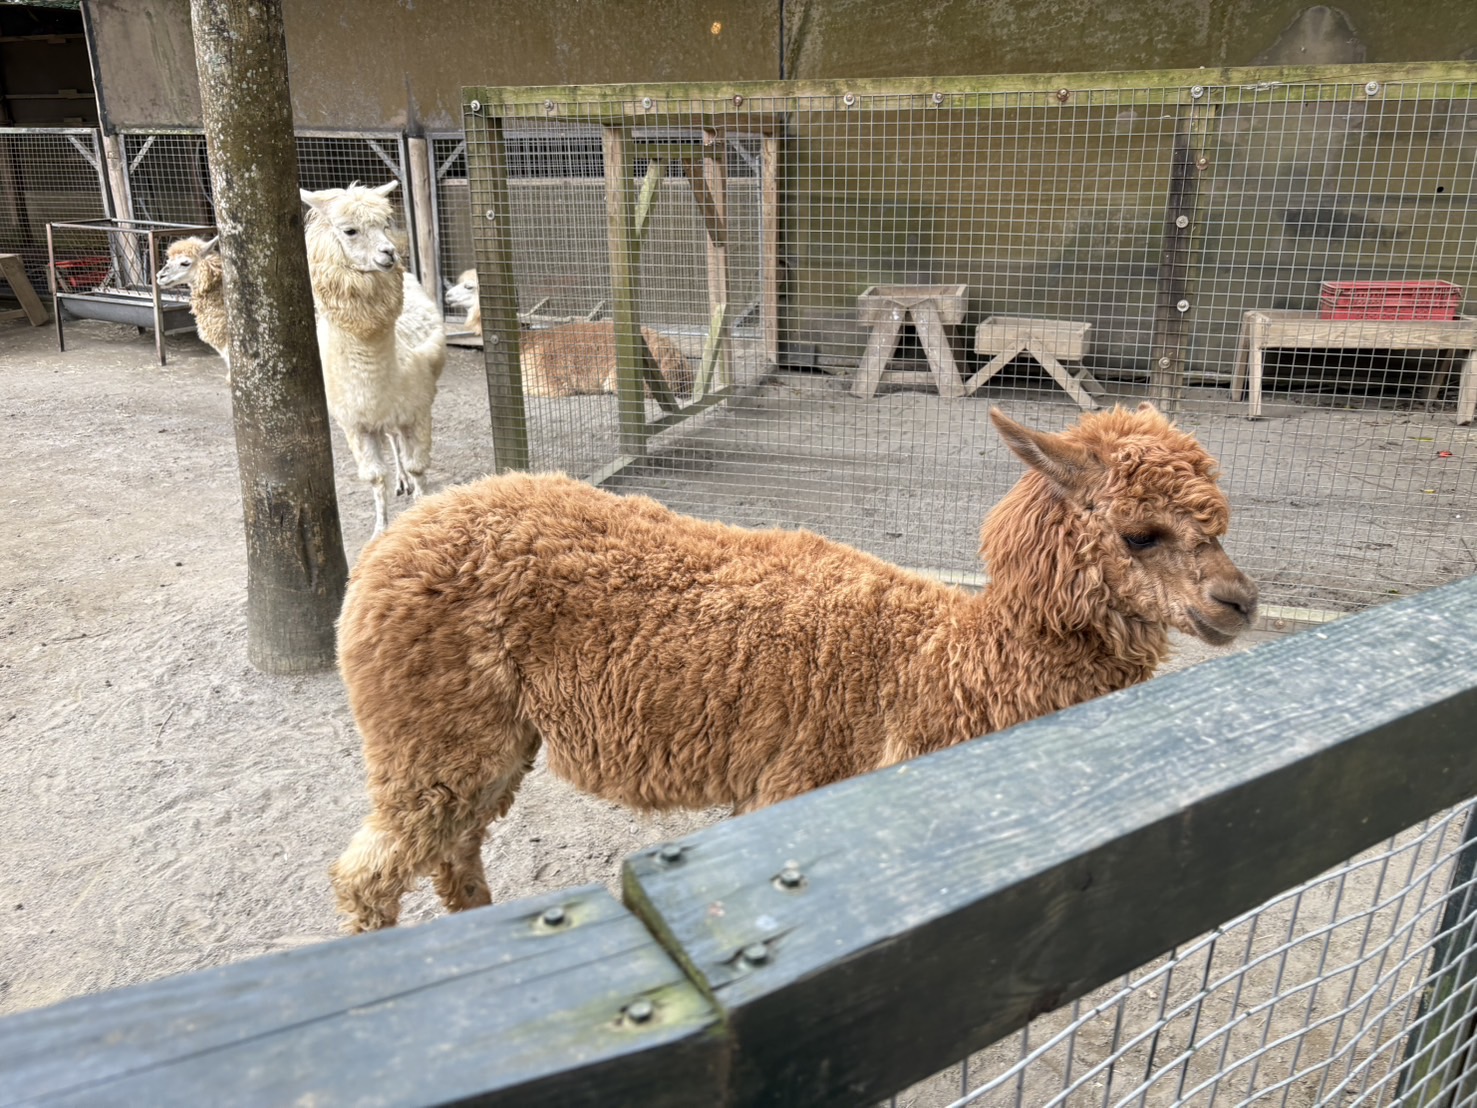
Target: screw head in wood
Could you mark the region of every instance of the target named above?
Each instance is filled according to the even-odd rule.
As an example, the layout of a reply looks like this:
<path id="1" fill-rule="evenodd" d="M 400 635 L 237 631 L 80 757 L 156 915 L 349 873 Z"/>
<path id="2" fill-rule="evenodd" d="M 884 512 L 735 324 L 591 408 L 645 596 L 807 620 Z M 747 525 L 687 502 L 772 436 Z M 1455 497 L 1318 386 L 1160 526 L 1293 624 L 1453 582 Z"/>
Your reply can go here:
<path id="1" fill-rule="evenodd" d="M 1195 85 L 1190 89 L 1192 98 L 1198 99 L 1204 96 L 1205 90 L 1203 86 Z"/>
<path id="2" fill-rule="evenodd" d="M 1175 226 L 1182 229 L 1188 227 L 1190 221 L 1188 217 L 1184 215 L 1180 215 L 1175 220 Z"/>
<path id="3" fill-rule="evenodd" d="M 1168 355 L 1162 356 L 1158 359 L 1158 366 L 1162 369 L 1167 369 L 1172 365 L 1172 360 Z"/>
<path id="4" fill-rule="evenodd" d="M 1380 91 L 1381 87 L 1379 82 L 1371 80 L 1365 86 L 1365 91 L 1368 96 L 1376 96 Z"/>
<path id="5" fill-rule="evenodd" d="M 469 105 L 470 111 L 475 114 L 480 112 L 482 106 L 479 100 L 473 99 Z"/>
<path id="6" fill-rule="evenodd" d="M 744 102 L 744 97 L 740 94 L 735 94 L 733 98 L 733 103 L 735 107 L 741 107 Z"/>
<path id="7" fill-rule="evenodd" d="M 849 92 L 843 95 L 843 103 L 849 107 L 855 105 L 855 95 Z"/>
<path id="8" fill-rule="evenodd" d="M 769 959 L 769 951 L 765 943 L 753 943 L 744 947 L 741 952 L 742 959 L 753 965 L 764 965 Z"/>
<path id="9" fill-rule="evenodd" d="M 567 919 L 566 914 L 563 908 L 559 906 L 552 906 L 542 913 L 541 919 L 544 924 L 551 927 L 557 927 L 563 925 Z"/>
<path id="10" fill-rule="evenodd" d="M 644 109 L 649 110 L 653 107 L 653 100 L 649 97 L 644 97 L 641 102 Z"/>
<path id="11" fill-rule="evenodd" d="M 552 99 L 546 99 L 543 106 L 546 112 L 554 111 L 555 105 Z"/>
<path id="12" fill-rule="evenodd" d="M 933 105 L 940 105 L 943 101 L 944 98 L 942 93 L 937 91 L 932 94 L 931 98 Z"/>
<path id="13" fill-rule="evenodd" d="M 681 861 L 683 856 L 683 848 L 680 844 L 670 843 L 661 847 L 657 855 L 661 861 L 670 865 Z"/>
<path id="14" fill-rule="evenodd" d="M 484 214 L 486 220 L 495 221 L 497 217 L 496 211 L 492 209 L 487 209 Z"/>
<path id="15" fill-rule="evenodd" d="M 1057 100 L 1061 103 L 1066 103 L 1070 98 L 1071 93 L 1069 89 L 1064 87 L 1058 89 L 1055 94 Z"/>
<path id="16" fill-rule="evenodd" d="M 795 864 L 787 864 L 780 872 L 777 878 L 778 884 L 787 889 L 794 889 L 801 886 L 804 879 L 802 871 Z"/>
<path id="17" fill-rule="evenodd" d="M 1186 299 L 1180 299 L 1176 305 L 1176 310 L 1182 313 L 1187 312 L 1191 306 L 1190 302 Z"/>
<path id="18" fill-rule="evenodd" d="M 1197 169 L 1203 171 L 1208 167 L 1209 163 L 1208 157 L 1201 156 L 1196 159 L 1195 164 Z"/>
<path id="19" fill-rule="evenodd" d="M 642 998 L 629 1003 L 625 1011 L 626 1017 L 633 1023 L 644 1023 L 649 1021 L 654 1013 L 654 1007 L 649 1000 Z"/>

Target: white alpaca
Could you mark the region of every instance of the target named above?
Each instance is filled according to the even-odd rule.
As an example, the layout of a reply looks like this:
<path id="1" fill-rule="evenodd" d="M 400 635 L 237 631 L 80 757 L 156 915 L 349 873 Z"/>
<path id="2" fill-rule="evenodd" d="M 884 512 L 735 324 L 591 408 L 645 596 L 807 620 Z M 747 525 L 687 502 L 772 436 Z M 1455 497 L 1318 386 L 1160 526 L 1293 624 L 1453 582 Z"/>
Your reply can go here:
<path id="1" fill-rule="evenodd" d="M 306 227 L 307 252 L 318 319 L 318 336 L 329 410 L 342 429 L 357 464 L 360 478 L 370 483 L 375 497 L 375 536 L 388 524 L 386 481 L 392 464 L 397 476 L 397 493 L 423 494 L 432 441 L 431 409 L 446 357 L 445 330 L 433 303 L 402 265 L 394 240 L 393 209 L 388 199 L 398 181 L 371 189 L 359 186 L 300 193 L 310 210 Z"/>
<path id="2" fill-rule="evenodd" d="M 462 326 L 468 331 L 480 336 L 482 332 L 478 276 L 475 269 L 468 269 L 461 274 L 456 284 L 448 287 L 445 294 L 445 301 L 447 306 L 457 311 L 463 311 L 467 313 Z"/>

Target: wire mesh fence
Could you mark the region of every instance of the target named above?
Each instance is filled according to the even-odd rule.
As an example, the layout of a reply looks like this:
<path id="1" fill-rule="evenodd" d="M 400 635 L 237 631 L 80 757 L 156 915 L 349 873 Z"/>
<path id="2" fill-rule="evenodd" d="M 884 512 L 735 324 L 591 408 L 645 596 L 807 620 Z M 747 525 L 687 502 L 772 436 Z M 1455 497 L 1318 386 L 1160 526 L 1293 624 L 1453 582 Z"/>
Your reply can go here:
<path id="1" fill-rule="evenodd" d="M 46 224 L 54 222 L 80 222 L 108 216 L 105 174 L 98 131 L 85 128 L 43 129 L 31 128 L 0 128 L 0 252 L 19 254 L 33 289 L 43 296 L 48 288 Z M 97 251 L 100 239 L 78 236 L 63 236 L 59 246 L 68 264 L 66 268 L 83 276 L 94 271 L 106 275 L 112 263 L 107 250 Z"/>
<path id="2" fill-rule="evenodd" d="M 134 218 L 190 224 L 213 224 L 214 206 L 205 137 L 197 133 L 129 133 L 123 137 L 130 201 Z M 400 224 L 413 233 L 404 215 L 409 183 L 405 137 L 398 133 L 299 132 L 296 139 L 300 187 L 313 191 L 345 187 L 355 181 L 376 186 L 394 178 L 402 186 L 391 195 Z M 414 264 L 413 239 L 407 239 L 405 255 Z"/>
<path id="3" fill-rule="evenodd" d="M 1156 399 L 1220 458 L 1235 515 L 1229 546 L 1273 607 L 1347 611 L 1477 570 L 1469 522 L 1477 503 L 1477 468 L 1470 430 L 1477 323 L 1463 311 L 1477 240 L 1470 203 L 1477 130 L 1470 81 L 1410 75 L 1371 80 L 1363 70 L 1293 82 L 1243 74 L 1216 86 L 1150 73 L 1072 89 L 1029 78 L 724 87 L 476 90 L 479 110 L 465 114 L 472 236 L 483 277 L 505 253 L 521 326 L 520 395 L 494 414 L 496 438 L 528 448 L 504 457 L 652 494 L 679 509 L 747 525 L 805 526 L 898 562 L 965 579 L 977 573 L 977 526 L 1019 472 L 986 424 L 990 404 L 1051 430 L 1102 404 Z M 677 387 L 666 404 L 651 369 L 618 373 L 616 327 L 623 301 L 643 340 L 634 353 Z M 1458 287 L 1441 305 L 1401 306 L 1400 296 L 1429 295 L 1436 281 Z"/>
<path id="4" fill-rule="evenodd" d="M 1465 1104 L 1476 1086 L 1467 1059 L 1473 1044 L 1473 971 L 1477 969 L 1471 807 L 1437 817 L 1175 950 L 1168 957 L 1034 1022 L 1019 1033 L 891 1099 L 898 1108 L 934 1106 L 1131 1106 Z"/>

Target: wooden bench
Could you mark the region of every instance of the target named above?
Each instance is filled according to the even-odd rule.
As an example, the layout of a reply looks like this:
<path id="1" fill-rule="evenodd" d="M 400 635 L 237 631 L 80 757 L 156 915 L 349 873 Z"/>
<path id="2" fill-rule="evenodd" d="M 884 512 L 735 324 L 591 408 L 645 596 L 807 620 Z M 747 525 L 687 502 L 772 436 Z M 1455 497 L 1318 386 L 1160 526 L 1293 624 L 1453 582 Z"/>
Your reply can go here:
<path id="1" fill-rule="evenodd" d="M 945 328 L 962 322 L 968 299 L 968 285 L 881 285 L 868 287 L 857 299 L 859 318 L 872 329 L 867 347 L 853 383 L 852 394 L 865 400 L 874 396 L 883 373 L 895 349 L 905 323 L 911 321 L 919 338 L 941 397 L 958 398 L 965 394 Z"/>
<path id="2" fill-rule="evenodd" d="M 1084 410 L 1095 410 L 1098 406 L 1094 398 L 1105 396 L 1105 390 L 1084 366 L 1071 374 L 1061 362 L 1080 362 L 1086 355 L 1089 345 L 1091 326 L 1089 322 L 1008 316 L 991 316 L 978 326 L 975 338 L 975 352 L 992 356 L 990 360 L 964 384 L 964 395 L 971 395 L 1021 353 L 1029 353 L 1059 386 Z"/>
<path id="3" fill-rule="evenodd" d="M 27 277 L 22 259 L 16 254 L 5 253 L 0 255 L 0 271 L 21 305 L 20 309 L 0 312 L 0 320 L 16 318 L 24 315 L 33 326 L 42 326 L 48 321 L 48 315 Z"/>
<path id="4" fill-rule="evenodd" d="M 1264 352 L 1269 349 L 1370 349 L 1391 350 L 1424 349 L 1456 351 L 1462 364 L 1457 405 L 1457 424 L 1471 424 L 1477 405 L 1477 318 L 1462 315 L 1453 320 L 1361 320 L 1321 319 L 1317 311 L 1256 309 L 1245 312 L 1236 352 L 1231 389 L 1232 401 L 1240 401 L 1244 390 L 1249 392 L 1248 419 L 1261 417 Z M 1433 374 L 1423 390 L 1426 400 L 1435 400 L 1446 387 L 1451 365 L 1449 360 Z"/>

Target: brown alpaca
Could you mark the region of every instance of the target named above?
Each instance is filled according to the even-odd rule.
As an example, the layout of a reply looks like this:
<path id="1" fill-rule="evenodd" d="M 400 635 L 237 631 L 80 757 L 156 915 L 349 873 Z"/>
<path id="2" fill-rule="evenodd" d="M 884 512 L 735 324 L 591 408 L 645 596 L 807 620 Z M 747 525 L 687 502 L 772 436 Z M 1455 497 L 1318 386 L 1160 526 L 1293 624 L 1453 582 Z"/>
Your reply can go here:
<path id="1" fill-rule="evenodd" d="M 579 322 L 546 329 L 524 331 L 520 335 L 524 395 L 536 397 L 567 397 L 580 394 L 613 393 L 617 389 L 616 352 L 614 324 L 608 321 Z M 668 386 L 678 396 L 688 396 L 692 392 L 693 374 L 677 344 L 659 332 L 643 326 L 641 334 Z"/>
<path id="2" fill-rule="evenodd" d="M 351 932 L 394 925 L 403 893 L 426 873 L 451 911 L 490 902 L 480 851 L 488 823 L 505 814 L 542 743 L 552 771 L 602 798 L 645 809 L 761 806 L 1073 705 L 1149 678 L 1166 654 L 1169 626 L 1221 645 L 1251 624 L 1257 590 L 1220 548 L 1230 515 L 1211 458 L 1193 439 L 1146 406 L 1090 414 L 1061 434 L 1038 433 L 991 412 L 1008 446 L 1031 467 L 983 524 L 981 547 L 992 583 L 973 596 L 804 531 L 752 531 L 677 515 L 646 497 L 618 497 L 562 476 L 505 475 L 445 491 L 411 508 L 358 560 L 339 626 L 340 666 L 364 746 L 372 811 L 331 872 Z"/>

